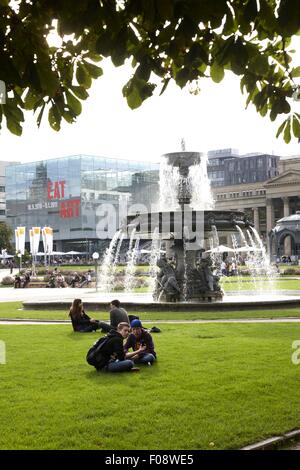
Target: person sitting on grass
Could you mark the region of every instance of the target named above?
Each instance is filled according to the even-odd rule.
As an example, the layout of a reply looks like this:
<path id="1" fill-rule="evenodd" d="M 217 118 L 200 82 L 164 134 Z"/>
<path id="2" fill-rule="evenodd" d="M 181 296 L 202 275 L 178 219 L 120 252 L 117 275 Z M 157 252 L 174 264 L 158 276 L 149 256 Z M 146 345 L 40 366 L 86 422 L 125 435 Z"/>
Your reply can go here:
<path id="1" fill-rule="evenodd" d="M 126 358 L 130 354 L 130 356 L 134 361 L 136 363 L 142 363 L 151 365 L 156 359 L 156 353 L 155 353 L 153 340 L 151 334 L 144 329 L 140 320 L 135 318 L 131 323 L 132 334 L 130 334 L 124 347 L 125 354 Z M 132 357 L 132 353 L 127 352 L 131 347 L 135 353 Z"/>
<path id="2" fill-rule="evenodd" d="M 120 306 L 120 301 L 118 300 L 112 300 L 110 304 L 110 324 L 109 324 L 105 322 L 100 322 L 100 326 L 103 332 L 107 333 L 108 332 L 112 329 L 116 330 L 119 323 L 124 322 L 129 324 L 129 318 L 127 313 L 125 309 L 121 307 Z"/>
<path id="3" fill-rule="evenodd" d="M 81 299 L 74 299 L 74 300 L 70 309 L 69 314 L 71 318 L 73 328 L 75 332 L 90 332 L 98 330 L 100 328 L 99 321 L 92 319 L 85 313 Z"/>
<path id="4" fill-rule="evenodd" d="M 134 362 L 129 357 L 136 355 L 137 352 L 129 353 L 125 356 L 123 345 L 123 341 L 129 336 L 130 326 L 127 322 L 120 322 L 116 330 L 111 330 L 106 336 L 101 338 L 89 351 L 87 357 L 88 362 L 92 365 L 99 371 L 101 370 L 109 372 L 115 372 L 136 371 L 140 370 L 134 366 Z M 138 352 L 141 354 L 144 348 L 142 346 Z M 95 354 L 91 361 L 91 356 L 96 349 L 96 355 Z M 100 344 L 100 347 L 97 351 L 97 349 Z"/>

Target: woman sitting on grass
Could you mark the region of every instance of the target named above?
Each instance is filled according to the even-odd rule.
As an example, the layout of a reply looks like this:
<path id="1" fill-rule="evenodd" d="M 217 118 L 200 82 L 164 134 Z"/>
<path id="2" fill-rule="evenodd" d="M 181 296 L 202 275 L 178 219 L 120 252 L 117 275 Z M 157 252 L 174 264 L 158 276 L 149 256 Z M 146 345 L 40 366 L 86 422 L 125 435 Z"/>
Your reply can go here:
<path id="1" fill-rule="evenodd" d="M 90 332 L 98 330 L 100 327 L 98 320 L 91 319 L 84 311 L 83 306 L 81 299 L 74 299 L 74 300 L 70 309 L 69 315 L 71 318 L 73 328 L 75 332 Z"/>

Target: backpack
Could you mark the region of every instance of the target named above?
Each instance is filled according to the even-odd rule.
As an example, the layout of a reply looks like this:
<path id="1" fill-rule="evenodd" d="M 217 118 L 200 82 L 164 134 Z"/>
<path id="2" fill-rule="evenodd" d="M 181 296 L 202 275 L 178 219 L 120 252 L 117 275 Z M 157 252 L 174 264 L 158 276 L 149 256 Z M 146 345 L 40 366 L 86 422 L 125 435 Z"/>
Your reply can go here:
<path id="1" fill-rule="evenodd" d="M 106 345 L 110 338 L 108 336 L 104 336 L 99 339 L 89 350 L 87 354 L 86 359 L 88 363 L 89 364 L 95 367 L 97 367 L 103 358 L 102 353 L 102 348 Z"/>

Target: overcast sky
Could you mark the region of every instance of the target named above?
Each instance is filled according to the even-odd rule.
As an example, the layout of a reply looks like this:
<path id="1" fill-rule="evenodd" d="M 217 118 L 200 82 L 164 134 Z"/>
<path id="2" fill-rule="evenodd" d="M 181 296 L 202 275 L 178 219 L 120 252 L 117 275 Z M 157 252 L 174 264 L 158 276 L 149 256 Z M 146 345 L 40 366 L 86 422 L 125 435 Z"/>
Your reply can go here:
<path id="1" fill-rule="evenodd" d="M 1 160 L 31 161 L 81 153 L 111 157 L 159 161 L 160 154 L 180 150 L 180 141 L 183 136 L 186 142 L 186 150 L 199 151 L 231 147 L 239 149 L 241 153 L 263 151 L 280 155 L 293 155 L 300 154 L 299 144 L 294 141 L 287 146 L 281 138 L 275 139 L 276 130 L 283 118 L 272 124 L 268 117 L 261 118 L 252 106 L 245 110 L 245 98 L 240 91 L 238 78 L 229 72 L 221 84 L 215 84 L 208 80 L 204 80 L 200 83 L 201 93 L 197 96 L 190 95 L 187 89 L 182 90 L 174 84 L 170 84 L 164 94 L 158 97 L 160 85 L 155 97 L 149 99 L 137 110 L 130 110 L 122 94 L 122 87 L 130 77 L 130 67 L 115 68 L 107 60 L 104 64 L 104 75 L 95 82 L 90 91 L 90 97 L 83 104 L 83 110 L 76 123 L 71 125 L 64 122 L 61 131 L 57 133 L 51 129 L 45 120 L 39 130 L 36 125 L 34 117 L 28 113 L 22 136 L 16 137 L 9 133 L 4 124 L 0 136 Z M 296 103 L 297 111 L 300 112 L 300 104 Z"/>

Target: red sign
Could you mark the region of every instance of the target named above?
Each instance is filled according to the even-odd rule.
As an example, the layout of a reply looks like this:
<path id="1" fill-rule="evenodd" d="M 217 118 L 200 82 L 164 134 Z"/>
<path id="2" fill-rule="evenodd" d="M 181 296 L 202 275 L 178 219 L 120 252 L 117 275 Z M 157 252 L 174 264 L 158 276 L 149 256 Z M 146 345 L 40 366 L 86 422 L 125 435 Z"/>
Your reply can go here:
<path id="1" fill-rule="evenodd" d="M 71 199 L 73 200 L 68 200 L 61 202 L 60 203 L 60 217 L 63 218 L 70 218 L 79 217 L 80 201 L 80 199 Z"/>
<path id="2" fill-rule="evenodd" d="M 72 218 L 79 217 L 80 205 L 80 198 L 75 199 L 71 199 L 62 201 L 59 204 L 59 214 L 61 218 Z M 47 194 L 48 200 L 57 199 L 63 199 L 65 195 L 65 181 L 60 181 L 50 182 L 50 180 L 47 184 Z"/>
<path id="3" fill-rule="evenodd" d="M 65 181 L 57 181 L 55 182 L 48 182 L 47 189 L 48 200 L 49 199 L 60 199 L 64 198 L 65 190 Z"/>

